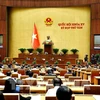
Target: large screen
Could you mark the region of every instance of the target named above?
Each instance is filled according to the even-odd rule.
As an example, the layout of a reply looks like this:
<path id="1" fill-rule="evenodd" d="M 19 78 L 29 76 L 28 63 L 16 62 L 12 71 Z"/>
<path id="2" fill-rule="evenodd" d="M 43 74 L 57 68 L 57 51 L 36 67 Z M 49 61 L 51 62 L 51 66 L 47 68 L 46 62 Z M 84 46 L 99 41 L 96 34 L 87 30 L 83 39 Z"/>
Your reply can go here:
<path id="1" fill-rule="evenodd" d="M 100 49 L 100 35 L 94 35 L 94 49 Z"/>
<path id="2" fill-rule="evenodd" d="M 4 47 L 3 46 L 3 36 L 4 35 L 0 34 L 0 48 Z"/>

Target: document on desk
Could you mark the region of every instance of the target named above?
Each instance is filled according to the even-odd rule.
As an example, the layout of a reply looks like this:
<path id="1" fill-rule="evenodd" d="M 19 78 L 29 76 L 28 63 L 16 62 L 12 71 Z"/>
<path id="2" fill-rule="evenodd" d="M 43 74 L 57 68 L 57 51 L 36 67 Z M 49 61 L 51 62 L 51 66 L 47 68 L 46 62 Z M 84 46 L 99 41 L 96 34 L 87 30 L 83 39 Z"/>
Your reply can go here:
<path id="1" fill-rule="evenodd" d="M 41 95 L 37 94 L 39 95 L 31 95 L 31 100 L 41 100 Z"/>
<path id="2" fill-rule="evenodd" d="M 95 99 L 96 100 L 100 100 L 100 95 L 93 95 L 93 96 Z"/>

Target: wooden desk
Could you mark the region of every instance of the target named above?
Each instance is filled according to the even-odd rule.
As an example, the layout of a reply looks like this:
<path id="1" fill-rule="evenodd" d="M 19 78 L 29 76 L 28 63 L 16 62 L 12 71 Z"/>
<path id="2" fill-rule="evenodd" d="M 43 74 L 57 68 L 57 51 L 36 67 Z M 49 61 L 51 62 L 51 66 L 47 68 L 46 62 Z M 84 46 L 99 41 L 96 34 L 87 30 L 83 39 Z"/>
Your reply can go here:
<path id="1" fill-rule="evenodd" d="M 45 86 L 30 86 L 30 92 L 33 93 L 46 93 L 47 91 L 47 87 Z M 71 88 L 74 93 L 77 94 L 78 93 L 83 94 L 84 88 L 85 87 L 73 86 L 69 86 L 69 88 Z M 4 86 L 0 86 L 0 90 L 4 90 Z M 53 85 L 51 84 L 50 83 L 49 87 L 53 88 Z"/>
<path id="2" fill-rule="evenodd" d="M 5 100 L 19 100 L 19 93 L 3 93 L 4 97 Z"/>
<path id="3" fill-rule="evenodd" d="M 76 76 L 80 76 L 80 70 L 76 70 Z"/>
<path id="4" fill-rule="evenodd" d="M 44 86 L 46 86 L 48 83 L 48 81 L 37 81 L 37 85 Z"/>
<path id="5" fill-rule="evenodd" d="M 47 90 L 45 89 L 47 89 L 46 86 L 31 86 L 30 88 L 30 92 L 41 93 L 46 93 Z M 69 86 L 69 88 L 71 88 L 73 92 L 77 94 L 78 93 L 83 94 L 84 88 L 85 87 L 73 86 Z M 54 85 L 50 85 L 52 89 L 53 86 Z"/>
<path id="6" fill-rule="evenodd" d="M 100 76 L 95 76 L 94 79 L 94 85 L 100 85 Z"/>
<path id="7" fill-rule="evenodd" d="M 84 87 L 78 86 L 71 86 L 73 87 L 68 87 L 76 94 L 83 94 L 84 90 Z M 76 99 L 75 98 L 75 100 L 76 100 Z"/>
<path id="8" fill-rule="evenodd" d="M 46 86 L 31 86 L 30 88 L 30 92 L 33 93 L 46 93 Z"/>
<path id="9" fill-rule="evenodd" d="M 63 82 L 63 85 L 70 86 L 74 86 L 74 82 Z"/>
<path id="10" fill-rule="evenodd" d="M 88 79 L 89 81 L 89 77 L 91 74 L 91 72 L 84 72 L 83 77 L 83 79 Z"/>
<path id="11" fill-rule="evenodd" d="M 80 94 L 78 95 L 79 94 L 75 95 L 75 100 L 95 100 L 93 96 L 94 95 L 82 95 Z"/>
<path id="12" fill-rule="evenodd" d="M 94 95 L 86 95 L 78 94 L 76 95 L 75 96 L 75 100 L 95 100 L 93 96 Z M 45 100 L 45 94 L 40 94 L 40 100 Z M 38 95 L 36 94 L 32 94 L 32 96 Z M 22 95 L 27 97 L 28 95 L 27 96 L 24 94 L 22 94 Z"/>
<path id="13" fill-rule="evenodd" d="M 83 76 L 85 71 L 80 71 L 80 76 L 83 80 Z"/>

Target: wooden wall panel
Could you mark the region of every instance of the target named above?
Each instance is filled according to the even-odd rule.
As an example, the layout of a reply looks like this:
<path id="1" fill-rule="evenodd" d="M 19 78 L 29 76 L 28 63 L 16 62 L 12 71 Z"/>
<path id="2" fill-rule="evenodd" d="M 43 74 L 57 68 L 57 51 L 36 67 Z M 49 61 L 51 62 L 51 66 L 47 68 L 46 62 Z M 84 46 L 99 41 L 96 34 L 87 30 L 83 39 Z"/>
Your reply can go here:
<path id="1" fill-rule="evenodd" d="M 1 20 L 0 23 L 0 34 L 6 34 L 6 21 Z"/>
<path id="2" fill-rule="evenodd" d="M 92 49 L 91 50 L 91 54 L 90 52 L 91 56 L 93 54 L 100 54 L 100 50 Z"/>
<path id="3" fill-rule="evenodd" d="M 2 5 L 2 0 L 0 0 L 0 5 Z"/>
<path id="4" fill-rule="evenodd" d="M 6 34 L 3 34 L 3 48 L 0 48 L 0 54 L 2 59 L 1 60 L 5 59 L 3 58 L 7 56 L 7 39 L 5 38 L 7 38 Z"/>
<path id="5" fill-rule="evenodd" d="M 4 48 L 0 48 L 0 63 L 4 57 Z"/>
<path id="6" fill-rule="evenodd" d="M 95 19 L 97 20 L 92 20 L 91 23 L 91 30 L 92 34 L 100 34 L 100 19 Z"/>
<path id="7" fill-rule="evenodd" d="M 91 3 L 87 0 L 26 0 L 18 1 L 14 0 L 14 6 L 28 7 L 63 7 L 70 6 L 74 6 L 87 5 Z"/>
<path id="8" fill-rule="evenodd" d="M 90 41 L 91 45 L 90 46 L 90 50 L 94 49 L 94 35 L 91 35 L 90 37 Z"/>
<path id="9" fill-rule="evenodd" d="M 0 0 L 0 4 L 7 6 L 17 6 L 24 7 L 22 6 L 27 7 L 46 7 L 53 6 L 51 7 L 56 6 L 54 7 L 61 6 L 73 6 L 84 5 L 96 3 L 100 3 L 100 0 Z"/>
<path id="10" fill-rule="evenodd" d="M 97 2 L 93 4 L 91 4 L 91 32 L 90 41 L 91 39 L 90 44 L 91 42 L 90 49 L 91 47 L 90 51 L 90 54 L 95 54 L 100 53 L 100 50 L 98 50 L 94 49 L 94 35 L 96 34 L 100 34 L 100 1 Z"/>
<path id="11" fill-rule="evenodd" d="M 88 0 L 3 0 L 2 3 L 4 5 L 9 6 L 13 6 L 28 7 L 60 7 L 69 6 L 73 6 L 88 5 L 89 4 L 98 2 L 98 0 L 90 0 L 92 1 Z"/>
<path id="12" fill-rule="evenodd" d="M 13 4 L 13 6 L 18 7 L 22 7 L 22 1 L 20 0 L 16 1 L 18 2 L 14 1 Z"/>
<path id="13" fill-rule="evenodd" d="M 7 54 L 6 50 L 7 52 L 7 44 L 6 46 L 7 42 L 7 38 L 6 40 L 7 36 L 7 32 L 6 29 L 7 31 L 6 25 L 7 27 L 7 16 L 6 12 L 7 14 L 7 9 L 6 8 L 8 7 L 4 6 L 0 6 L 0 11 L 1 9 L 0 14 L 0 34 L 3 34 L 3 48 L 0 48 L 0 60 L 3 60 L 4 58 Z"/>
<path id="14" fill-rule="evenodd" d="M 6 58 L 6 51 L 5 53 L 6 49 L 7 48 L 0 48 L 0 60 L 1 62 L 4 58 L 5 56 Z"/>
<path id="15" fill-rule="evenodd" d="M 3 48 L 6 49 L 6 51 L 5 52 L 7 51 L 7 35 L 6 34 L 3 34 L 3 36 L 4 38 L 3 38 Z M 6 54 L 6 53 L 5 53 Z"/>
<path id="16" fill-rule="evenodd" d="M 100 51 L 100 50 L 94 50 L 94 34 L 100 34 L 100 27 L 99 29 L 100 23 L 100 0 L 0 0 L 0 34 L 3 34 L 4 36 L 4 42 L 3 46 L 4 45 L 3 49 L 0 48 L 0 53 L 2 53 L 2 58 L 7 55 L 7 38 L 6 40 L 7 36 L 7 13 L 6 15 L 7 11 L 7 7 L 34 7 L 34 8 L 38 7 L 42 8 L 40 7 L 61 7 L 76 6 L 91 6 L 91 28 L 90 32 L 91 30 L 90 39 L 90 51 L 91 55 L 93 53 L 99 53 Z"/>
<path id="17" fill-rule="evenodd" d="M 6 15 L 7 11 L 6 6 L 1 6 L 1 13 L 0 17 L 1 15 L 1 20 L 6 20 L 7 16 Z"/>
<path id="18" fill-rule="evenodd" d="M 88 0 L 91 4 L 96 3 L 100 3 L 100 0 Z"/>
<path id="19" fill-rule="evenodd" d="M 13 5 L 14 0 L 5 0 L 5 7 L 6 5 L 9 6 L 13 6 L 14 4 Z"/>
<path id="20" fill-rule="evenodd" d="M 98 19 L 99 18 L 100 20 L 100 3 L 96 4 L 93 4 L 91 7 L 92 15 L 92 19 Z"/>
<path id="21" fill-rule="evenodd" d="M 2 15 L 1 10 L 1 5 L 0 8 L 0 21 L 1 19 L 1 13 Z"/>
<path id="22" fill-rule="evenodd" d="M 90 56 L 92 54 L 96 54 L 100 53 L 100 50 L 98 50 L 94 49 L 94 34 L 91 34 L 90 39 L 90 44 L 91 42 L 90 49 Z"/>

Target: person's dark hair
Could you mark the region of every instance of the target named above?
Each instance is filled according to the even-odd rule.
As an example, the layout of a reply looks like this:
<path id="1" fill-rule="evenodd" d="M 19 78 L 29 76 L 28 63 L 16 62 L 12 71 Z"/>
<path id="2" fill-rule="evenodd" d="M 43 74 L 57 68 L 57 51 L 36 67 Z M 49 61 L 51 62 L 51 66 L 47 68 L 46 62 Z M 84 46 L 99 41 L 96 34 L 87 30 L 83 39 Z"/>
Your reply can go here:
<path id="1" fill-rule="evenodd" d="M 18 71 L 16 67 L 14 70 L 14 72 L 17 72 Z"/>
<path id="2" fill-rule="evenodd" d="M 68 69 L 68 73 L 71 73 L 71 69 Z"/>
<path id="3" fill-rule="evenodd" d="M 31 100 L 31 97 L 30 96 L 26 97 L 23 97 L 21 94 L 20 96 L 20 100 Z"/>
<path id="4" fill-rule="evenodd" d="M 66 86 L 60 86 L 57 90 L 56 95 L 57 99 L 60 100 L 71 100 L 72 94 L 72 90 Z"/>
<path id="5" fill-rule="evenodd" d="M 11 72 L 10 71 L 6 73 L 7 76 L 11 76 Z"/>
<path id="6" fill-rule="evenodd" d="M 3 93 L 2 92 L 1 90 L 0 93 L 0 100 L 5 100 L 4 97 Z"/>
<path id="7" fill-rule="evenodd" d="M 29 75 L 30 70 L 27 70 L 26 73 L 26 75 Z"/>
<path id="8" fill-rule="evenodd" d="M 61 86 L 62 82 L 63 83 L 61 79 L 56 77 L 56 78 L 53 79 L 53 85 L 56 86 Z"/>
<path id="9" fill-rule="evenodd" d="M 53 72 L 50 68 L 47 72 L 49 74 L 53 74 Z"/>
<path id="10" fill-rule="evenodd" d="M 6 80 L 5 83 L 5 87 L 3 92 L 6 93 L 15 93 L 16 89 L 16 82 L 11 78 L 10 78 Z"/>
<path id="11" fill-rule="evenodd" d="M 33 72 L 31 71 L 28 73 L 29 77 L 33 77 Z"/>

